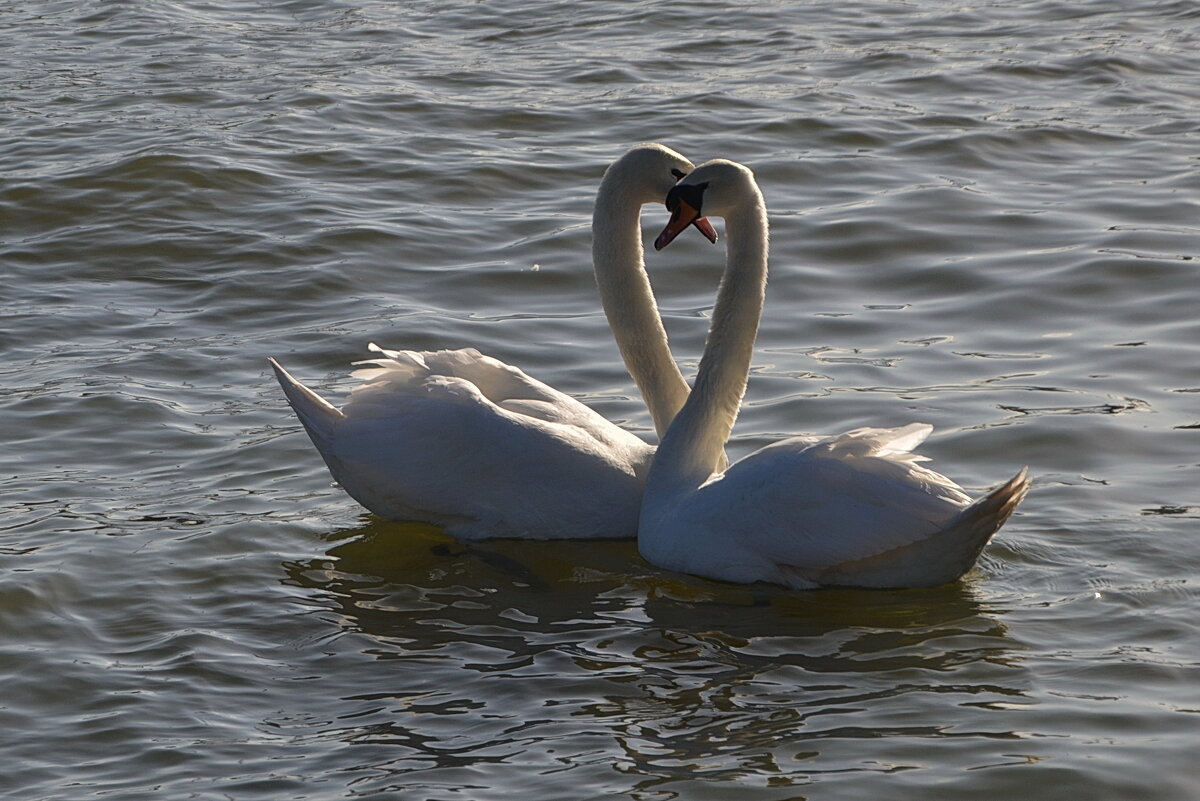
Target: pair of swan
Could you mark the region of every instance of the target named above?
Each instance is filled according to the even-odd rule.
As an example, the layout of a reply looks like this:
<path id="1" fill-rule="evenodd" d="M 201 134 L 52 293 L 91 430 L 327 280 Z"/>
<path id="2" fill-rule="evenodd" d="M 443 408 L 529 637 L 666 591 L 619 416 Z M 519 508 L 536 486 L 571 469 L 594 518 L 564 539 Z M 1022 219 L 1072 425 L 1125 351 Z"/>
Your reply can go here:
<path id="1" fill-rule="evenodd" d="M 340 411 L 271 362 L 290 402 L 338 482 L 365 507 L 386 517 L 435 523 L 458 537 L 600 538 L 637 536 L 642 556 L 660 567 L 733 582 L 769 581 L 795 588 L 835 585 L 886 587 L 934 586 L 960 578 L 1020 501 L 1029 485 L 1024 472 L 974 503 L 953 481 L 921 466 L 913 450 L 932 429 L 919 423 L 895 429 L 859 429 L 826 439 L 795 437 L 770 445 L 726 468 L 725 446 L 744 394 L 765 292 L 768 246 L 765 204 L 749 169 L 720 159 L 695 168 L 681 155 L 656 144 L 634 148 L 610 167 L 602 181 L 594 216 L 594 266 L 602 300 L 625 362 L 643 395 L 661 440 L 657 451 L 580 403 L 514 368 L 471 350 L 427 352 L 381 350 L 355 374 L 363 380 Z M 641 206 L 665 199 L 673 217 L 654 245 L 664 247 L 691 224 L 716 240 L 704 214 L 725 217 L 729 253 L 700 367 L 691 393 L 673 359 L 645 270 L 638 222 Z"/>

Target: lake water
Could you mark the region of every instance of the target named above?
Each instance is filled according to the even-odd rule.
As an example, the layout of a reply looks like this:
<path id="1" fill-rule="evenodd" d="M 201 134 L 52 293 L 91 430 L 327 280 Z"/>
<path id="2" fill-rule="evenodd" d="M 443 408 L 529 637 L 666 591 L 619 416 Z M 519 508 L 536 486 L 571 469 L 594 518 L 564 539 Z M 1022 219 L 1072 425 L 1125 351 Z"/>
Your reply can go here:
<path id="1" fill-rule="evenodd" d="M 1200 778 L 1200 235 L 1200 10 L 1194 2 L 759 2 L 291 2 L 41 0 L 0 5 L 5 48 L 0 73 L 0 460 L 0 797 L 7 799 L 639 799 L 1195 799 Z M 772 214 L 772 278 L 750 390 L 730 448 L 735 457 L 783 435 L 929 421 L 933 465 L 978 493 L 1029 465 L 1034 490 L 965 580 L 936 590 L 791 592 L 678 577 L 644 564 L 632 543 L 456 543 L 429 527 L 374 519 L 337 488 L 286 404 L 265 363 L 269 354 L 338 401 L 369 341 L 400 349 L 475 346 L 575 395 L 651 440 L 652 427 L 611 341 L 590 274 L 590 212 L 603 168 L 634 142 L 661 140 L 696 160 L 728 156 L 755 169 Z M 691 235 L 649 261 L 677 358 L 694 373 L 721 264 L 721 251 Z M 648 238 L 666 213 L 646 210 Z"/>

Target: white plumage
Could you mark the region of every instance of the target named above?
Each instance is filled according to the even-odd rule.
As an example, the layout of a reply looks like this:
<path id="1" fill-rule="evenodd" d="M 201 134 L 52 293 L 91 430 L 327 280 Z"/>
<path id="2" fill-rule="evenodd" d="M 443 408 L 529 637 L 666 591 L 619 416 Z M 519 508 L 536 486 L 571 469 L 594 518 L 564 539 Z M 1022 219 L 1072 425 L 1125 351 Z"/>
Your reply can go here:
<path id="1" fill-rule="evenodd" d="M 699 213 L 726 217 L 728 258 L 713 314 L 713 322 L 693 391 L 662 440 L 650 470 L 639 525 L 639 549 L 647 560 L 661 567 L 734 582 L 770 581 L 797 588 L 833 585 L 888 587 L 931 586 L 953 581 L 966 572 L 1027 491 L 1025 471 L 975 503 L 950 479 L 924 467 L 914 450 L 932 430 L 927 424 L 913 424 L 898 428 L 861 428 L 828 438 L 793 437 L 763 448 L 721 471 L 721 458 L 744 393 L 765 292 L 768 246 L 766 208 L 751 171 L 731 161 L 713 161 L 700 166 L 673 189 L 667 202 L 674 215 L 656 245 L 663 247 Z"/>

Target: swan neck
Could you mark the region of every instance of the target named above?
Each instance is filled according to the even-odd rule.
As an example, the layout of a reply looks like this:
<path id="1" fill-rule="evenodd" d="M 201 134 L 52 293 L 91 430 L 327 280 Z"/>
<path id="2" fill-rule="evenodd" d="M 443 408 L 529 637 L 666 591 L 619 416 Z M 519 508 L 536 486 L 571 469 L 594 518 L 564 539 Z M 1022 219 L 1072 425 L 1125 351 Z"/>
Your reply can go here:
<path id="1" fill-rule="evenodd" d="M 724 446 L 730 435 L 746 389 L 760 319 L 765 297 L 768 253 L 768 225 L 761 194 L 735 210 L 726 219 L 727 260 L 714 308 L 712 323 L 691 396 L 660 445 L 649 480 L 674 484 L 684 489 L 694 489 L 723 467 Z"/>
<path id="2" fill-rule="evenodd" d="M 671 354 L 668 340 L 645 267 L 640 222 L 640 205 L 611 174 L 605 176 L 598 193 L 593 219 L 593 261 L 596 280 L 603 308 L 623 359 L 648 408 L 660 439 L 690 394 L 688 386 Z"/>

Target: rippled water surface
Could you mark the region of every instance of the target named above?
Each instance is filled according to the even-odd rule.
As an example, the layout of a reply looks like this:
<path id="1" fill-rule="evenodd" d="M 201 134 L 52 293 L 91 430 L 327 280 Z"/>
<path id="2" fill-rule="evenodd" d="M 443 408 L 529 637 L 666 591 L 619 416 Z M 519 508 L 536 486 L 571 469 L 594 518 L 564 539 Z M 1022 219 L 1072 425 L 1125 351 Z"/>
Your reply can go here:
<path id="1" fill-rule="evenodd" d="M 0 68 L 0 487 L 0 798 L 591 799 L 1193 799 L 1200 741 L 1200 263 L 1200 12 L 1193 2 L 1086 2 L 604 3 L 49 1 L 0 4 L 5 57 Z M 755 169 L 772 213 L 772 279 L 751 385 L 731 450 L 736 456 L 782 435 L 929 421 L 933 464 L 977 493 L 1029 465 L 1035 489 L 966 580 L 934 590 L 789 592 L 679 578 L 641 562 L 633 543 L 456 543 L 430 527 L 374 519 L 333 485 L 266 368 L 270 354 L 337 400 L 352 386 L 346 368 L 373 340 L 390 347 L 478 347 L 578 396 L 649 439 L 653 429 L 611 341 L 590 274 L 590 207 L 603 168 L 633 142 L 662 140 L 693 158 L 732 157 Z M 720 266 L 720 252 L 694 237 L 649 258 L 673 345 L 688 374 L 696 369 Z"/>

